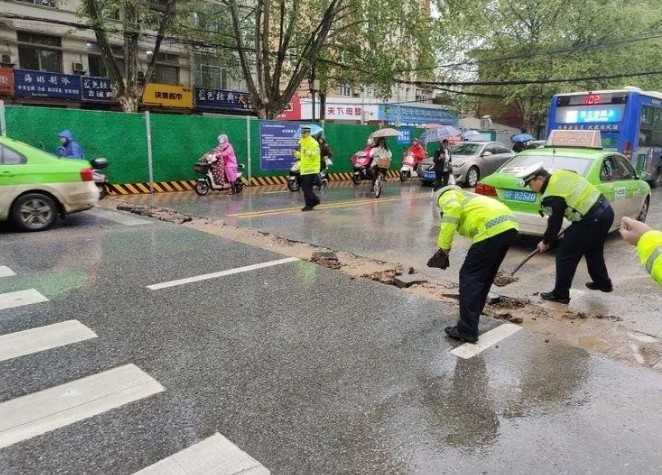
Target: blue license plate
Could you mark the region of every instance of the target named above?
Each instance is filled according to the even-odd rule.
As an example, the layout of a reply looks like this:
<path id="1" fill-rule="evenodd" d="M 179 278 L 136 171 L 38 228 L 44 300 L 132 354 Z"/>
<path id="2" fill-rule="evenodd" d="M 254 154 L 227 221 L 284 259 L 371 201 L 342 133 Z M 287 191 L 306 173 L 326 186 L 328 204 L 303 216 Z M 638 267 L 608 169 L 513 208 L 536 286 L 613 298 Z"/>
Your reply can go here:
<path id="1" fill-rule="evenodd" d="M 435 172 L 425 171 L 424 174 L 424 178 L 427 179 L 434 179 L 436 178 L 436 174 Z"/>
<path id="2" fill-rule="evenodd" d="M 507 190 L 503 194 L 504 199 L 514 201 L 520 201 L 525 202 L 532 203 L 536 202 L 537 194 L 533 192 L 523 191 Z"/>

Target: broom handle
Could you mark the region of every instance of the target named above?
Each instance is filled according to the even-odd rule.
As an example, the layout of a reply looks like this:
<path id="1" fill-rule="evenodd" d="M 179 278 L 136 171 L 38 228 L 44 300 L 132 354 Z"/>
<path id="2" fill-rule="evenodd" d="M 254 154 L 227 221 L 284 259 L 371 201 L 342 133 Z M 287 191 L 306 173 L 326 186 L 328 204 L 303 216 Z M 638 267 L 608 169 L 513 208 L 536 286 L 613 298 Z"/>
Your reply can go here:
<path id="1" fill-rule="evenodd" d="M 525 259 L 517 265 L 511 274 L 511 276 L 515 276 L 513 275 L 520 270 L 531 258 L 537 254 L 538 254 L 538 250 L 537 247 L 528 255 L 527 255 Z M 562 230 L 559 234 L 557 238 L 558 239 L 564 238 L 563 237 L 565 233 L 565 230 Z"/>

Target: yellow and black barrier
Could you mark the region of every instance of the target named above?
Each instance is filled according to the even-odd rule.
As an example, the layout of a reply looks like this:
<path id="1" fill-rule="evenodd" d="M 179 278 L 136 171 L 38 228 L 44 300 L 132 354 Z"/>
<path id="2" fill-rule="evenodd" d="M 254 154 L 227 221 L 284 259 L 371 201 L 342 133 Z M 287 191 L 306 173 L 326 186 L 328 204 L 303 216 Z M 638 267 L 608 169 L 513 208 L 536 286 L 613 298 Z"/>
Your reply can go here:
<path id="1" fill-rule="evenodd" d="M 167 181 L 153 182 L 152 187 L 155 193 L 180 192 L 193 191 L 195 186 L 196 180 L 178 180 L 176 181 Z M 106 188 L 109 194 L 114 195 L 120 195 L 141 194 L 150 193 L 150 183 L 132 183 L 130 184 L 107 184 Z M 250 182 L 244 176 L 242 180 L 245 186 L 279 186 L 287 184 L 287 176 L 274 176 L 270 177 L 252 177 Z M 350 181 L 352 176 L 351 172 L 329 173 L 330 181 L 339 182 Z M 387 179 L 396 179 L 400 176 L 396 170 L 389 170 L 387 173 Z"/>

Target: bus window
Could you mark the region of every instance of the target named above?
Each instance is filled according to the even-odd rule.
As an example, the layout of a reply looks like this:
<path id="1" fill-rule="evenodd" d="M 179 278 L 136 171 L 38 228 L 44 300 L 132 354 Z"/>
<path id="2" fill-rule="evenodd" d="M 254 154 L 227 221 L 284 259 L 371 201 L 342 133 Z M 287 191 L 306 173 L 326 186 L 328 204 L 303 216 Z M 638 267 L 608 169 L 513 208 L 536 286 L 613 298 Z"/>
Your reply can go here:
<path id="1" fill-rule="evenodd" d="M 643 106 L 640 117 L 640 130 L 638 143 L 640 147 L 662 147 L 662 109 L 649 106 Z"/>

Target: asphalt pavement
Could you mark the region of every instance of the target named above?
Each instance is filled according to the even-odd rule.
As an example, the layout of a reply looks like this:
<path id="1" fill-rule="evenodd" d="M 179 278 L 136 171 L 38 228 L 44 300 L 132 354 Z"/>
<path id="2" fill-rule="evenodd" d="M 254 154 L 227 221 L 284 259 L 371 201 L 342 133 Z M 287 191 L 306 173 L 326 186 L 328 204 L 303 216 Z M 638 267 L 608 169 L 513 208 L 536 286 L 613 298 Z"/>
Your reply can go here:
<path id="1" fill-rule="evenodd" d="M 662 380 L 657 372 L 594 357 L 584 351 L 518 331 L 468 359 L 456 357 L 442 330 L 456 318 L 453 309 L 439 302 L 404 294 L 397 289 L 300 261 L 281 262 L 284 256 L 174 225 L 102 210 L 72 216 L 55 230 L 37 234 L 19 234 L 0 229 L 0 264 L 10 271 L 0 281 L 0 305 L 0 342 L 13 342 L 14 355 L 0 347 L 0 473 L 133 473 L 176 455 L 192 464 L 216 457 L 217 473 L 418 473 L 660 473 L 662 464 L 658 441 L 661 433 Z M 281 220 L 293 229 L 327 221 L 345 243 L 387 243 L 370 237 L 389 227 L 398 209 L 426 209 L 428 192 L 404 191 L 402 197 L 389 187 L 387 195 L 398 200 L 336 208 L 304 215 L 287 212 L 268 218 L 228 217 L 266 223 Z M 244 207 L 244 197 L 192 198 L 200 206 L 228 215 L 265 209 L 270 200 L 296 204 L 294 194 L 251 195 L 252 209 Z M 481 330 L 486 335 L 499 333 L 502 323 L 485 318 Z M 433 237 L 421 212 L 418 246 Z M 69 332 L 52 332 L 50 325 L 78 322 Z M 71 340 L 45 350 L 48 338 Z M 368 231 L 352 231 L 349 222 L 368 224 Z M 29 290 L 32 295 L 13 300 L 6 295 Z M 397 241 L 401 225 L 383 238 Z M 30 331 L 43 331 L 41 338 L 23 338 Z M 173 286 L 151 290 L 150 285 L 176 282 Z M 193 447 L 204 455 L 197 457 L 182 452 Z M 356 191 L 343 189 L 338 204 Z M 324 227 L 311 237 L 321 241 Z"/>
<path id="2" fill-rule="evenodd" d="M 432 190 L 421 186 L 417 180 L 402 185 L 398 183 L 388 183 L 384 196 L 377 200 L 370 197 L 367 185 L 338 184 L 323 196 L 321 209 L 305 214 L 300 213 L 301 194 L 276 189 L 251 191 L 244 196 L 225 196 L 218 194 L 200 197 L 192 193 L 172 193 L 152 196 L 140 195 L 121 198 L 129 201 L 173 208 L 183 213 L 220 219 L 242 226 L 265 230 L 281 236 L 314 244 L 415 267 L 420 271 L 433 277 L 455 279 L 470 244 L 468 240 L 456 237 L 450 258 L 451 266 L 445 271 L 427 269 L 425 264 L 436 248 L 439 219 L 432 206 Z M 623 241 L 617 232 L 611 235 L 606 246 L 606 260 L 616 291 L 611 294 L 588 291 L 583 284 L 590 281 L 584 261 L 580 263 L 571 291 L 571 310 L 619 316 L 629 328 L 662 338 L 659 289 L 642 268 L 633 248 Z M 531 297 L 542 291 L 551 290 L 554 284 L 554 256 L 552 252 L 534 258 L 519 272 L 519 281 L 507 287 L 508 296 Z M 502 269 L 511 270 L 536 247 L 537 239 L 523 238 L 509 251 Z M 648 224 L 662 230 L 662 189 L 653 190 Z"/>

